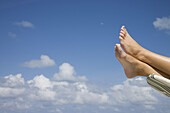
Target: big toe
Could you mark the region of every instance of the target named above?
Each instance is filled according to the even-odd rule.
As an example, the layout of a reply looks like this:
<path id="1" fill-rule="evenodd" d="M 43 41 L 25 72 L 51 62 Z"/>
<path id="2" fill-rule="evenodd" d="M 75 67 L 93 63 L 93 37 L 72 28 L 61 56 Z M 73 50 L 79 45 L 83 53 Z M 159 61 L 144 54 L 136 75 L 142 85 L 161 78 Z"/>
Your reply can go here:
<path id="1" fill-rule="evenodd" d="M 118 60 L 120 55 L 120 54 L 118 50 L 117 43 L 115 46 L 115 55 Z"/>
<path id="2" fill-rule="evenodd" d="M 121 29 L 126 35 L 127 31 L 124 25 L 123 27 L 122 25 Z"/>
<path id="3" fill-rule="evenodd" d="M 121 57 L 121 58 L 126 56 L 126 54 L 122 49 L 120 45 L 121 44 L 116 44 L 117 52 L 119 53 L 119 57 Z"/>

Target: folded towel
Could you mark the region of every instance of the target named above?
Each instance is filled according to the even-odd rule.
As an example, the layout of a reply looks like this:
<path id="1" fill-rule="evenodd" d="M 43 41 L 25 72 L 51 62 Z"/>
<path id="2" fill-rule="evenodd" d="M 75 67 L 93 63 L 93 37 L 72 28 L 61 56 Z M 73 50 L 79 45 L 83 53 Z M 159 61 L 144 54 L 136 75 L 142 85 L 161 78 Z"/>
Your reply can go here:
<path id="1" fill-rule="evenodd" d="M 166 78 L 153 74 L 152 74 L 148 76 L 147 79 L 147 83 L 152 87 L 161 93 L 169 97 L 170 97 L 170 80 Z"/>

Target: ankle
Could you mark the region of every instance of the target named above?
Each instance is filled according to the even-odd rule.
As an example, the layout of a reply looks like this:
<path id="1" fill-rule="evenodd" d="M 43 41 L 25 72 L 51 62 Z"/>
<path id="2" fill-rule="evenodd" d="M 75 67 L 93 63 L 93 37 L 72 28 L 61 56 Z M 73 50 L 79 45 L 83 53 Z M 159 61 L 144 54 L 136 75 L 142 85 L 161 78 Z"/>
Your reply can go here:
<path id="1" fill-rule="evenodd" d="M 138 65 L 136 65 L 136 68 L 137 72 L 136 72 L 138 76 L 142 76 L 146 77 L 153 73 L 153 71 L 152 73 L 150 67 L 148 67 L 148 65 L 144 63 L 139 61 Z"/>
<path id="2" fill-rule="evenodd" d="M 145 49 L 141 47 L 139 50 L 138 54 L 136 56 L 137 59 L 141 61 L 146 62 L 146 57 L 148 53 L 148 50 Z"/>

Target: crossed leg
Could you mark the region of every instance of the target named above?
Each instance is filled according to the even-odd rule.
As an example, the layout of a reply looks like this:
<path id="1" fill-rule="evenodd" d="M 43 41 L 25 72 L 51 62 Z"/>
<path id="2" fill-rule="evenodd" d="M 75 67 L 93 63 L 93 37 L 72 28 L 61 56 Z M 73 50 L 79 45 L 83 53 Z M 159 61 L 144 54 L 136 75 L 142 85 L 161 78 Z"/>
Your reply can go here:
<path id="1" fill-rule="evenodd" d="M 147 64 L 139 60 L 138 60 L 132 56 L 128 54 L 125 53 L 122 49 L 120 45 L 121 44 L 116 44 L 115 49 L 115 55 L 116 57 L 122 65 L 124 69 L 125 73 L 127 77 L 128 78 L 132 78 L 138 76 L 147 76 L 153 73 L 154 73 L 161 76 L 165 76 L 167 74 L 161 73 L 159 72 Z"/>
<path id="2" fill-rule="evenodd" d="M 170 58 L 159 55 L 149 51 L 140 46 L 128 33 L 124 26 L 122 26 L 119 39 L 120 39 L 120 43 L 123 48 L 125 51 L 124 53 L 120 46 L 120 45 L 117 44 L 115 47 L 115 54 L 117 58 L 124 68 L 126 76 L 129 78 L 132 78 L 136 76 L 147 76 L 150 74 L 154 73 L 158 75 L 163 76 L 170 79 Z M 130 58 L 130 62 L 129 60 Z"/>

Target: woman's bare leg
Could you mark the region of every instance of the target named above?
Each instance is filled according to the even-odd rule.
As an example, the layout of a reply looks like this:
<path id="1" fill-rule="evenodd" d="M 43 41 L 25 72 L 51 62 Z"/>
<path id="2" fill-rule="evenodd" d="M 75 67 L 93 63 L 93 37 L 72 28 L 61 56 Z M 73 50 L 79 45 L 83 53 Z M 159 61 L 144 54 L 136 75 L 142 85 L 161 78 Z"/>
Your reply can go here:
<path id="1" fill-rule="evenodd" d="M 121 44 L 116 44 L 115 49 L 115 55 L 116 57 L 122 65 L 124 69 L 125 73 L 127 77 L 128 78 L 132 78 L 138 76 L 146 76 L 146 77 L 151 74 L 154 73 L 157 75 L 161 76 L 165 76 L 164 73 L 160 73 L 147 64 L 138 60 L 130 55 L 125 53 L 122 49 L 120 45 Z"/>
<path id="2" fill-rule="evenodd" d="M 139 60 L 148 64 L 155 68 L 156 68 L 161 71 L 168 74 L 170 77 L 170 58 L 168 57 L 162 56 L 145 49 L 138 44 L 128 33 L 124 26 L 122 26 L 119 39 L 120 39 L 120 43 L 123 48 L 127 54 L 128 54 L 138 59 Z"/>
<path id="3" fill-rule="evenodd" d="M 161 71 L 156 68 L 155 68 L 151 66 L 152 68 L 164 77 L 170 79 L 170 75 L 168 75 L 168 74 Z"/>

